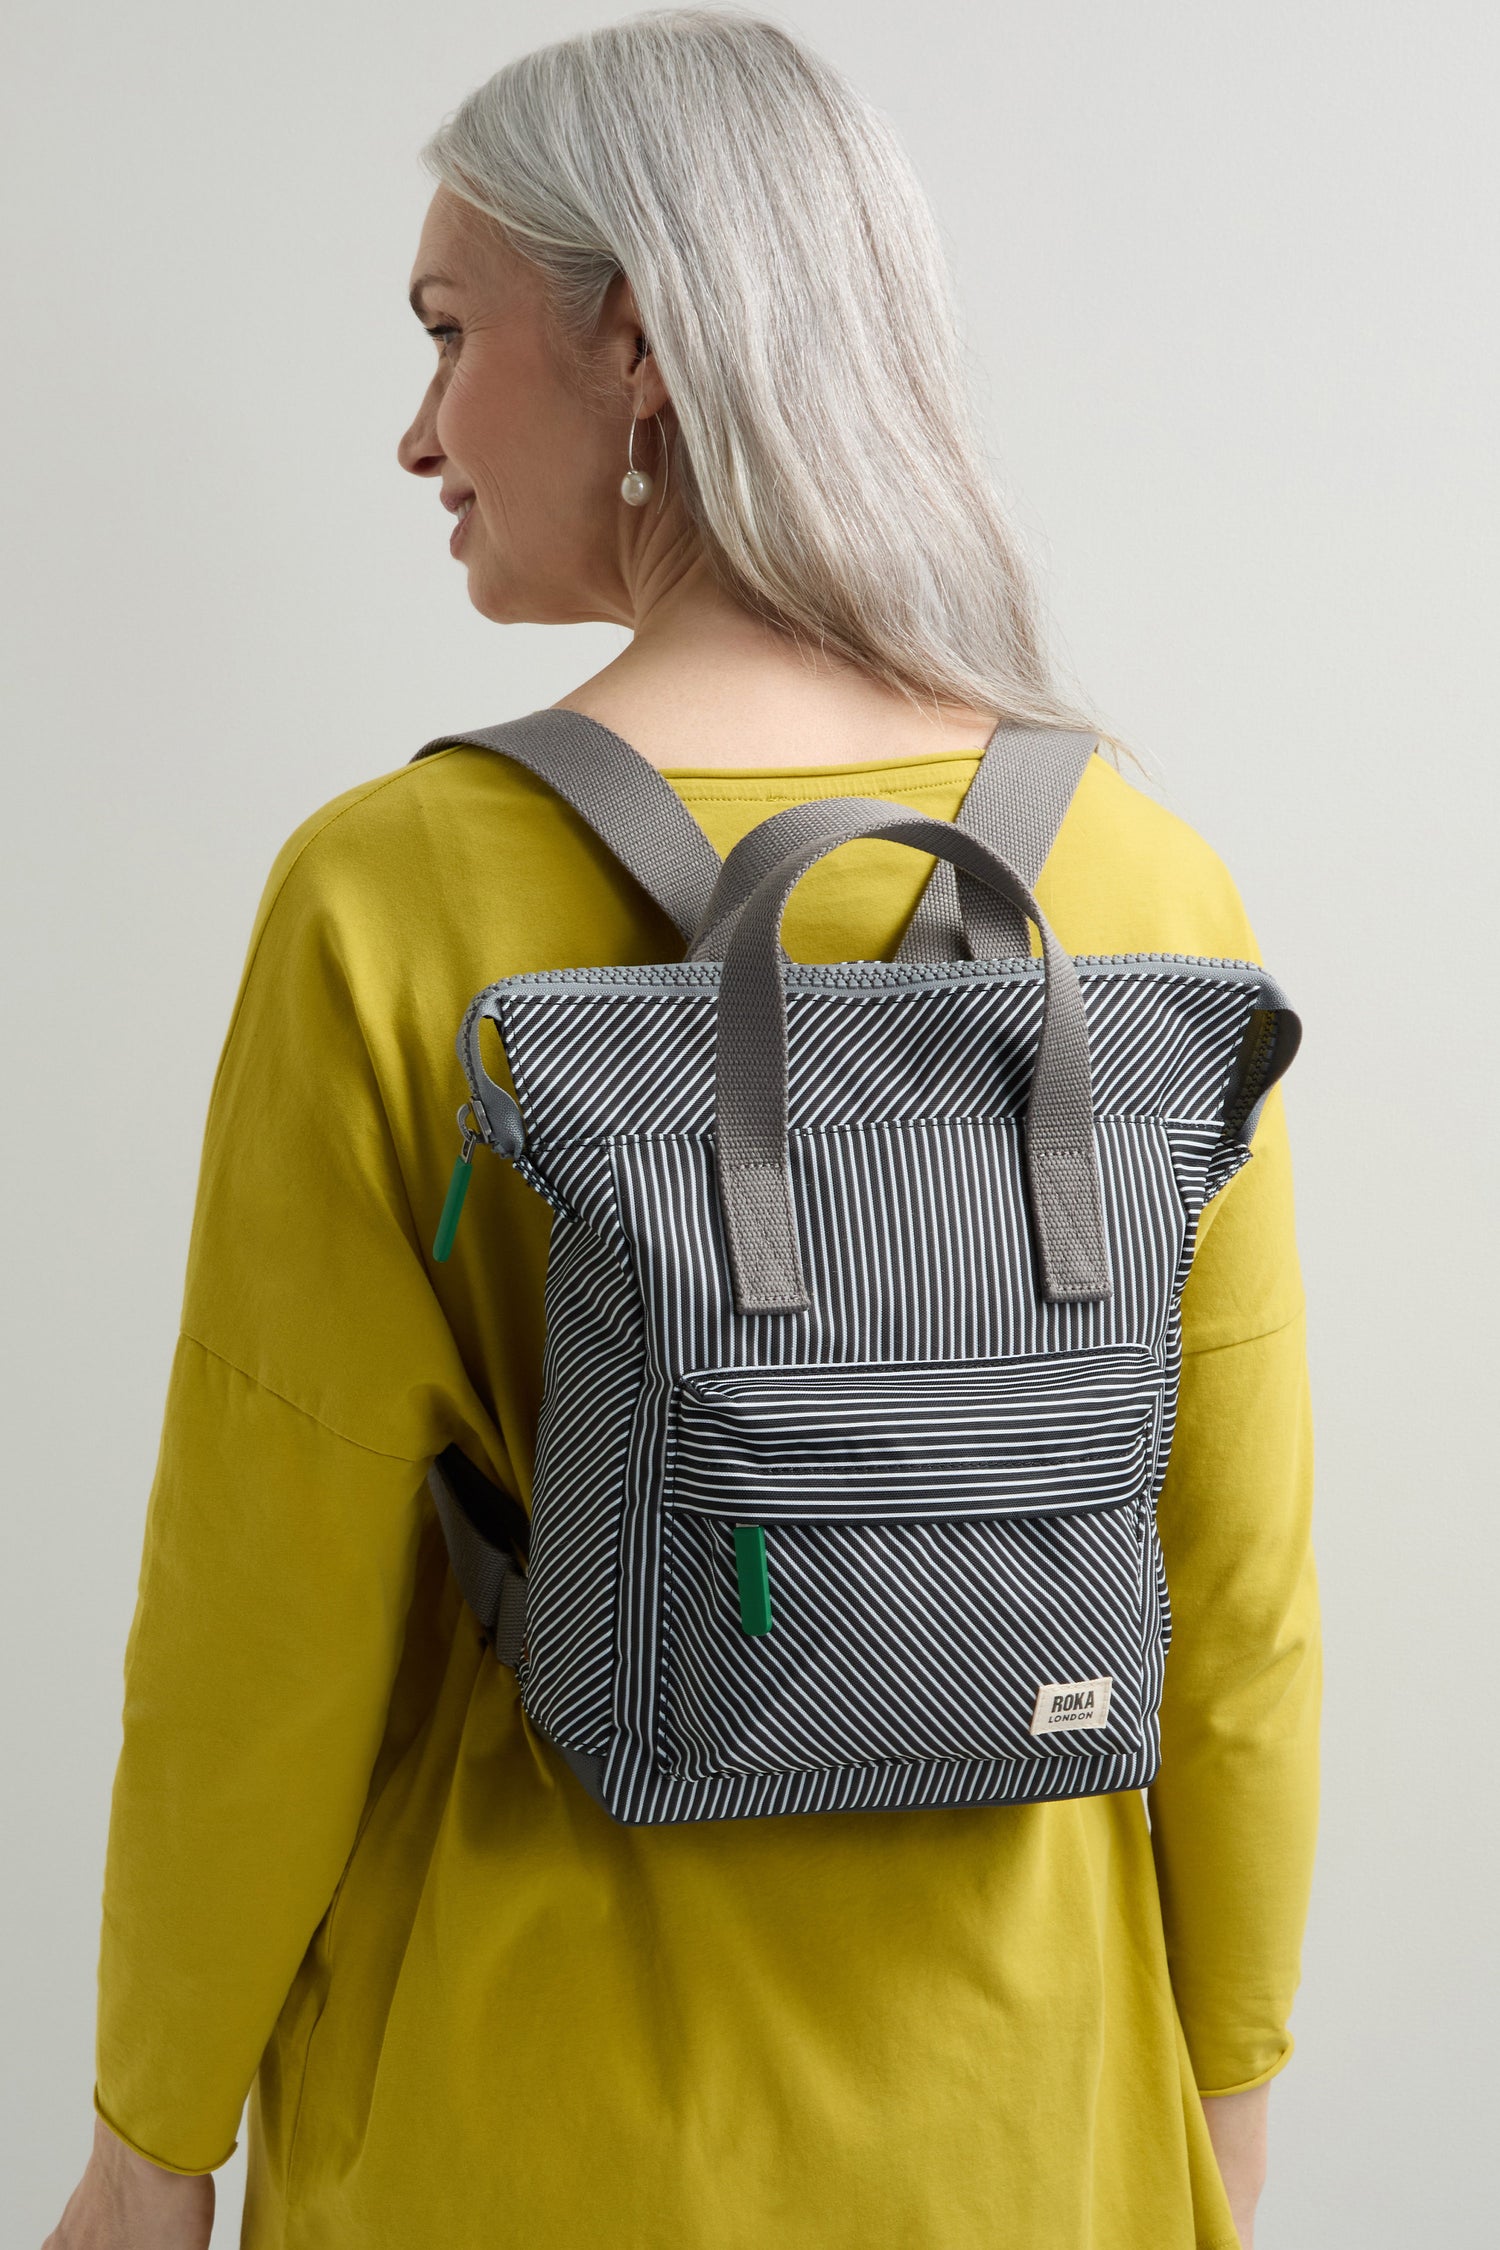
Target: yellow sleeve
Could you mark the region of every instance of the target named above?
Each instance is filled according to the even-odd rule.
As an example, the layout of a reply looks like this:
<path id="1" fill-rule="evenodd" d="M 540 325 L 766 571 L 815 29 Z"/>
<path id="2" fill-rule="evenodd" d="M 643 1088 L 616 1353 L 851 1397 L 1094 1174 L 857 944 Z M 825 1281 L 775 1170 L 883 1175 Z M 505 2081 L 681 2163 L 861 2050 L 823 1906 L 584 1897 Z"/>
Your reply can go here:
<path id="1" fill-rule="evenodd" d="M 273 876 L 220 1068 L 208 1120 L 184 1310 L 148 1519 L 138 1603 L 127 1652 L 123 1745 L 114 1792 L 104 1895 L 96 2104 L 114 2130 L 156 2161 L 184 2171 L 209 2170 L 227 2157 L 261 2052 L 354 1843 L 400 1657 L 422 1524 L 425 1462 L 480 1414 L 428 1277 L 358 1006 L 357 940 L 324 895 L 297 838 Z"/>
<path id="2" fill-rule="evenodd" d="M 1292 2052 L 1286 2025 L 1298 1980 L 1316 1825 L 1320 1642 L 1310 1529 L 1312 1460 L 1302 1298 L 1295 1246 L 1289 1153 L 1280 1098 L 1272 1097 L 1257 1133 L 1253 1160 L 1211 1207 L 1183 1304 L 1184 1364 L 1177 1430 L 1159 1514 L 1174 1623 L 1162 1714 L 1163 1762 L 1149 1801 L 1172 1984 L 1198 2086 L 1205 2094 L 1236 2091 L 1272 2077 Z"/>
<path id="3" fill-rule="evenodd" d="M 254 2070 L 309 1940 L 327 1908 L 354 1838 L 381 1735 L 409 1603 L 424 1465 L 377 1455 L 338 1436 L 186 1337 L 174 1364 L 126 1674 L 125 1739 L 114 1792 L 104 1906 L 96 2103 L 109 2124 L 148 2156 L 182 2170 L 208 2170 L 228 2156 Z"/>

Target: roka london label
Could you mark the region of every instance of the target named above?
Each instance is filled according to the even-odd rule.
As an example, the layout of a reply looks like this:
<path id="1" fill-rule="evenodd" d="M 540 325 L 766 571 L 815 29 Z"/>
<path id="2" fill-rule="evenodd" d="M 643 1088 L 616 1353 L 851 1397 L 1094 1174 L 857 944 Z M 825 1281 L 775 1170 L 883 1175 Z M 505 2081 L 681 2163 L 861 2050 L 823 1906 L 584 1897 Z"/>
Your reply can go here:
<path id="1" fill-rule="evenodd" d="M 1090 1680 L 1045 1684 L 1039 1689 L 1029 1731 L 1033 1735 L 1102 1728 L 1106 1724 L 1110 1702 L 1112 1679 L 1107 1676 Z"/>

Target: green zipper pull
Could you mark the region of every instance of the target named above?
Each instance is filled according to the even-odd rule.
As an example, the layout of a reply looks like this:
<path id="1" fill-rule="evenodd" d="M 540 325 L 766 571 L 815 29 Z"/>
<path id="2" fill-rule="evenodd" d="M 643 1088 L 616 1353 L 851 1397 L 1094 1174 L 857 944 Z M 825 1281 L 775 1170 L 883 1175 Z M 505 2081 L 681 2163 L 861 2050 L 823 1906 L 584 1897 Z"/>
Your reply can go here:
<path id="1" fill-rule="evenodd" d="M 454 1164 L 432 1251 L 433 1262 L 446 1263 L 451 1253 L 470 1184 L 473 1152 L 479 1136 L 472 1122 L 465 1127 L 465 1115 L 473 1116 L 467 1101 L 458 1110 L 457 1119 L 463 1138 L 461 1152 Z"/>
<path id="2" fill-rule="evenodd" d="M 761 1636 L 771 1632 L 772 1618 L 765 1532 L 759 1525 L 734 1526 L 734 1541 L 742 1628 L 747 1635 Z"/>

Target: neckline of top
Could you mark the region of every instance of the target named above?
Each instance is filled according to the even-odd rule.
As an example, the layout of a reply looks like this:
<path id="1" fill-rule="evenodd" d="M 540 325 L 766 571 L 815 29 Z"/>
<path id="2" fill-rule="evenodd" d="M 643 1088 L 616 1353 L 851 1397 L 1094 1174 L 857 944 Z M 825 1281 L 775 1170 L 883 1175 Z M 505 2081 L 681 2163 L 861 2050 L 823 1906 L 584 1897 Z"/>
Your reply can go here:
<path id="1" fill-rule="evenodd" d="M 969 750 L 917 754 L 901 757 L 789 766 L 725 767 L 670 766 L 656 769 L 669 784 L 729 784 L 737 794 L 776 793 L 781 785 L 833 778 L 890 776 L 942 768 L 973 770 L 984 755 L 983 745 Z"/>

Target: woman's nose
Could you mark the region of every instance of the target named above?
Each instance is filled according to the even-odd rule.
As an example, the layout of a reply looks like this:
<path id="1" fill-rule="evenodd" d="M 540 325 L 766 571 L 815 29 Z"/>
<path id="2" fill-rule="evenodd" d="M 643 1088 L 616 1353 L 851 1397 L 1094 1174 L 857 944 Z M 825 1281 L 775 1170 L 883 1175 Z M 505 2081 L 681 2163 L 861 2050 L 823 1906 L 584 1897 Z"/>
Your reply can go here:
<path id="1" fill-rule="evenodd" d="M 430 391 L 415 418 L 398 443 L 397 456 L 399 465 L 410 473 L 421 476 L 441 475 L 444 458 L 436 442 L 434 403 Z"/>

